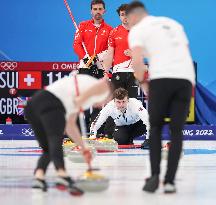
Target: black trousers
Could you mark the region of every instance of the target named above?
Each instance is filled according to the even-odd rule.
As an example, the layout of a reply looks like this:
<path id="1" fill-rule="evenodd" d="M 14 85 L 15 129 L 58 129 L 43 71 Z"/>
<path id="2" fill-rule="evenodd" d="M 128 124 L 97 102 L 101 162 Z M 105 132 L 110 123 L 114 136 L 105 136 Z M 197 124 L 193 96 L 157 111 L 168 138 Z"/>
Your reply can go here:
<path id="1" fill-rule="evenodd" d="M 180 79 L 171 79 L 165 78 L 161 79 L 151 80 L 149 84 L 149 106 L 148 113 L 149 111 L 150 129 L 150 151 L 151 171 L 152 175 L 158 175 L 160 172 L 161 150 L 161 136 L 162 128 L 164 123 L 164 119 L 169 111 L 170 120 L 171 146 L 169 152 L 168 159 L 167 170 L 165 178 L 165 182 L 169 182 L 171 183 L 174 181 L 182 148 L 182 131 L 189 109 L 190 102 L 192 91 L 192 84 L 188 80 Z"/>
<path id="2" fill-rule="evenodd" d="M 136 83 L 136 80 L 134 76 L 133 72 L 116 72 L 118 73 L 113 73 L 111 81 L 116 89 L 121 87 L 127 90 L 130 98 L 137 98 L 138 94 L 138 87 Z"/>
<path id="3" fill-rule="evenodd" d="M 49 92 L 44 90 L 37 92 L 31 99 L 27 104 L 25 108 L 25 116 L 30 124 L 35 134 L 36 138 L 39 143 L 39 146 L 43 149 L 43 153 L 39 159 L 36 169 L 42 169 L 45 173 L 51 160 L 52 160 L 56 169 L 64 169 L 63 151 L 62 144 L 66 121 L 65 120 L 65 110 L 62 104 L 59 99 Z"/>
<path id="4" fill-rule="evenodd" d="M 120 126 L 116 126 L 113 134 L 113 138 L 117 141 L 119 145 L 123 145 L 132 144 L 134 138 L 142 135 L 146 133 L 146 127 L 140 119 L 139 121 L 135 123 L 130 125 Z"/>

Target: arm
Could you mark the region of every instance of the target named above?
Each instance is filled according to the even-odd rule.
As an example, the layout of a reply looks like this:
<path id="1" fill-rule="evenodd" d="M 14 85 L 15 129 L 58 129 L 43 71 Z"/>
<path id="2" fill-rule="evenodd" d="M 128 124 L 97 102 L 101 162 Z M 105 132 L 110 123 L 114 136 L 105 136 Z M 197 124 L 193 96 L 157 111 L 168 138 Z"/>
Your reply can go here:
<path id="1" fill-rule="evenodd" d="M 114 48 L 113 47 L 109 47 L 107 52 L 106 57 L 103 61 L 103 66 L 106 72 L 110 71 L 108 70 L 112 67 L 114 52 Z"/>
<path id="2" fill-rule="evenodd" d="M 136 78 L 140 83 L 140 85 L 143 91 L 147 94 L 148 92 L 148 84 L 146 79 L 144 79 L 144 74 L 147 70 L 147 66 L 144 63 L 143 46 L 144 48 L 146 36 L 147 34 L 142 32 L 138 32 L 138 31 L 135 27 L 133 30 L 133 27 L 130 31 L 128 39 L 129 44 L 129 48 L 131 49 L 132 60 L 132 64 L 135 72 L 134 73 L 134 74 Z"/>
<path id="3" fill-rule="evenodd" d="M 75 36 L 73 44 L 73 47 L 75 52 L 79 57 L 79 59 L 83 59 L 86 54 L 82 45 L 83 41 L 82 32 L 83 25 L 81 23 L 78 28 L 80 29 L 78 31 L 77 29 Z"/>
<path id="4" fill-rule="evenodd" d="M 97 117 L 94 122 L 93 121 L 90 128 L 90 132 L 94 135 L 92 136 L 96 137 L 97 131 L 100 128 L 110 115 L 109 112 L 110 114 L 111 110 L 109 104 L 107 104 L 100 112 L 98 116 Z"/>
<path id="5" fill-rule="evenodd" d="M 86 148 L 84 143 L 81 137 L 81 134 L 78 128 L 76 123 L 77 115 L 78 114 L 71 114 L 69 117 L 69 118 L 66 125 L 66 132 L 70 138 L 71 139 L 79 146 L 82 148 L 80 149 L 84 149 Z"/>
<path id="6" fill-rule="evenodd" d="M 136 79 L 140 82 L 140 86 L 146 95 L 148 95 L 148 86 L 147 79 L 144 78 L 144 73 L 147 72 L 147 67 L 144 63 L 144 57 L 142 53 L 143 53 L 143 48 L 138 46 L 132 48 L 131 52 L 132 54 L 132 62 L 134 70 L 134 75 Z"/>
<path id="7" fill-rule="evenodd" d="M 147 70 L 146 66 L 143 61 L 144 59 L 144 57 L 142 53 L 143 53 L 143 48 L 141 47 L 135 46 L 137 47 L 132 48 L 132 49 L 131 53 L 132 51 L 133 66 L 135 73 L 135 75 L 138 81 L 141 82 L 143 81 L 144 74 L 145 70 L 146 72 Z"/>
<path id="8" fill-rule="evenodd" d="M 149 121 L 149 116 L 147 111 L 143 106 L 141 103 L 142 102 L 139 102 L 135 104 L 135 109 L 138 115 L 143 122 L 144 125 L 145 123 L 147 132 L 147 138 L 149 135 L 150 126 Z"/>
<path id="9" fill-rule="evenodd" d="M 111 31 L 109 35 L 108 42 L 108 51 L 105 59 L 103 65 L 105 69 L 105 70 L 107 73 L 112 66 L 114 54 L 115 42 L 115 33 L 116 29 L 114 29 L 112 30 Z"/>

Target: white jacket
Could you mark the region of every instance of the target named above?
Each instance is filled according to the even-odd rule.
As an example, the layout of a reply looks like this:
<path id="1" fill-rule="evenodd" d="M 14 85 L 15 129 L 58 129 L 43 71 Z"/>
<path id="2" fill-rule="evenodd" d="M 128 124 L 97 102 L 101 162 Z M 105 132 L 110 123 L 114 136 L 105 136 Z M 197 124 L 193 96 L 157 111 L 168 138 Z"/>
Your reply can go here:
<path id="1" fill-rule="evenodd" d="M 150 125 L 149 124 L 149 118 L 147 110 L 142 105 L 141 101 L 134 98 L 129 98 L 129 101 L 126 109 L 124 113 L 117 109 L 114 100 L 110 101 L 100 112 L 96 119 L 91 125 L 90 132 L 94 135 L 92 136 L 96 136 L 97 132 L 97 131 L 107 119 L 109 116 L 113 118 L 116 125 L 117 126 L 121 126 L 134 124 L 140 120 L 144 121 L 143 122 L 146 126 L 147 131 L 147 135 L 148 137 Z"/>

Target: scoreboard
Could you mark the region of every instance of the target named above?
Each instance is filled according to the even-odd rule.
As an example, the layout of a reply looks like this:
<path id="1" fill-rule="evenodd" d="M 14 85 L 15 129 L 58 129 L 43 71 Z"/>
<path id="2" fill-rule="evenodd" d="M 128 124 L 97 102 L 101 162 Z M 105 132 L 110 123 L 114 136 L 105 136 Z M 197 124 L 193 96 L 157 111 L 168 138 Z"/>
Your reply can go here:
<path id="1" fill-rule="evenodd" d="M 65 76 L 70 75 L 71 71 L 76 70 L 78 66 L 78 62 L 9 62 L 1 61 L 0 64 L 0 124 L 5 124 L 7 120 L 11 120 L 13 124 L 26 124 L 24 113 L 24 107 L 28 99 L 33 95 L 35 91 L 39 90 L 59 79 L 63 78 Z"/>
<path id="2" fill-rule="evenodd" d="M 34 93 L 38 90 L 42 89 L 46 86 L 63 77 L 69 75 L 73 70 L 77 70 L 78 66 L 78 62 L 18 62 L 4 61 L 0 61 L 0 124 L 7 124 L 11 123 L 16 124 L 26 124 L 24 113 L 24 107 L 26 103 Z M 195 102 L 194 97 L 195 93 L 193 91 L 193 96 L 191 100 L 190 110 L 188 114 L 187 122 L 195 122 Z M 146 102 L 144 95 L 138 87 L 138 97 L 143 103 L 147 103 Z M 88 84 L 85 85 L 88 86 Z"/>

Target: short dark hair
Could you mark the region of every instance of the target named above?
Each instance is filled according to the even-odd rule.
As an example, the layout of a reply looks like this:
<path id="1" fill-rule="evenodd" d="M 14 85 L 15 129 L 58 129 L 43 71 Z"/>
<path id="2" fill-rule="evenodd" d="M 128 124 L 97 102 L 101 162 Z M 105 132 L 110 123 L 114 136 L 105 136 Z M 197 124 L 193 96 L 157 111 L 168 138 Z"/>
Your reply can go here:
<path id="1" fill-rule="evenodd" d="M 120 12 L 122 11 L 126 11 L 129 5 L 127 4 L 121 4 L 116 11 L 120 17 Z"/>
<path id="2" fill-rule="evenodd" d="M 123 100 L 126 96 L 128 99 L 128 91 L 123 88 L 119 88 L 115 90 L 113 94 L 114 99 Z"/>
<path id="3" fill-rule="evenodd" d="M 91 3 L 91 10 L 93 6 L 94 5 L 99 4 L 103 4 L 104 10 L 105 8 L 105 2 L 102 0 L 92 0 Z"/>
<path id="4" fill-rule="evenodd" d="M 132 1 L 128 6 L 126 10 L 126 15 L 130 14 L 132 12 L 136 9 L 144 9 L 142 10 L 146 11 L 146 7 L 145 6 L 142 2 L 138 1 Z"/>

